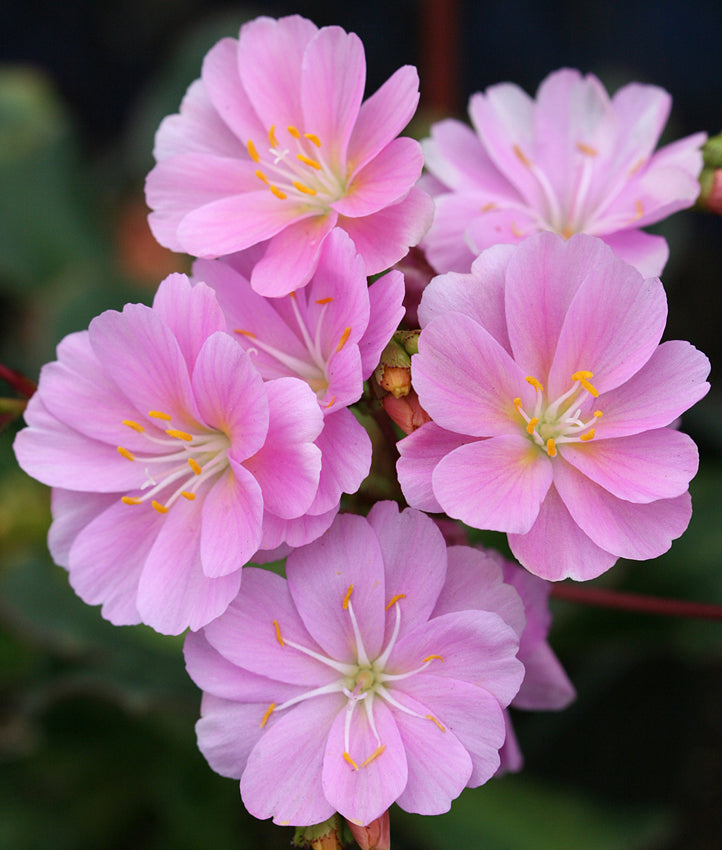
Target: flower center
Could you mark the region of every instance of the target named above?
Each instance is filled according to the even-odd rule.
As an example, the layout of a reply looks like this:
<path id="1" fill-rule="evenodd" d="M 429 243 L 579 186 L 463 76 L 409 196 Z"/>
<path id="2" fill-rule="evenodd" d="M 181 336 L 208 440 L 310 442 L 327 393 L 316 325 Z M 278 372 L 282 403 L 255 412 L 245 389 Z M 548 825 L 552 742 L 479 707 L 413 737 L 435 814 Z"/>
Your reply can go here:
<path id="1" fill-rule="evenodd" d="M 122 424 L 138 433 L 143 434 L 148 442 L 148 453 L 132 452 L 122 446 L 117 447 L 118 452 L 129 461 L 139 463 L 145 467 L 145 480 L 138 489 L 138 495 L 124 495 L 121 500 L 128 505 L 137 505 L 149 502 L 158 513 L 165 514 L 179 497 L 192 501 L 202 483 L 226 470 L 228 466 L 227 450 L 231 445 L 227 435 L 221 432 L 199 429 L 199 433 L 193 434 L 169 427 L 162 432 L 167 436 L 161 436 L 157 422 L 171 424 L 172 416 L 162 411 L 152 410 L 147 415 L 151 421 L 148 428 L 134 420 L 123 420 Z"/>
<path id="2" fill-rule="evenodd" d="M 321 140 L 314 133 L 301 133 L 294 125 L 289 125 L 279 141 L 274 124 L 268 129 L 268 147 L 262 156 L 252 139 L 248 140 L 247 147 L 250 157 L 259 167 L 255 172 L 256 177 L 267 186 L 270 192 L 280 200 L 292 199 L 298 201 L 320 213 L 328 212 L 331 204 L 346 193 L 346 177 L 341 178 L 335 174 L 330 164 L 324 157 Z"/>
<path id="3" fill-rule="evenodd" d="M 442 733 L 446 729 L 432 714 L 422 715 L 410 709 L 397 700 L 392 693 L 393 683 L 420 673 L 435 661 L 444 662 L 443 656 L 435 655 L 426 656 L 416 668 L 400 673 L 386 673 L 385 668 L 398 637 L 401 623 L 401 609 L 399 603 L 406 594 L 395 595 L 386 606 L 386 610 L 393 608 L 395 613 L 394 628 L 386 646 L 375 660 L 369 659 L 351 601 L 354 585 L 350 585 L 341 603 L 343 608 L 348 614 L 353 632 L 355 647 L 355 663 L 335 660 L 283 637 L 278 621 L 273 621 L 276 641 L 282 646 L 294 649 L 319 661 L 340 673 L 340 678 L 326 685 L 308 691 L 290 699 L 280 705 L 272 703 L 263 715 L 260 726 L 264 727 L 272 713 L 283 710 L 307 699 L 333 693 L 342 693 L 347 699 L 344 721 L 344 751 L 339 755 L 355 771 L 367 766 L 381 756 L 386 748 L 379 735 L 375 722 L 373 708 L 375 699 L 379 698 L 398 711 L 431 721 Z M 376 747 L 370 754 L 358 753 L 352 742 L 353 717 L 358 704 L 363 704 L 368 725 L 375 739 Z"/>
<path id="4" fill-rule="evenodd" d="M 585 393 L 595 398 L 599 395 L 598 390 L 589 382 L 593 375 L 590 371 L 581 370 L 572 374 L 572 387 L 552 402 L 548 400 L 542 384 L 532 376 L 527 376 L 526 381 L 535 388 L 536 397 L 534 409 L 531 414 L 524 410 L 520 397 L 514 398 L 514 407 L 526 424 L 524 430 L 534 443 L 545 450 L 549 457 L 554 457 L 557 453 L 556 445 L 573 442 L 587 442 L 595 438 L 594 424 L 602 415 L 602 410 L 595 410 L 590 418 L 583 418 L 580 402 L 584 402 Z"/>

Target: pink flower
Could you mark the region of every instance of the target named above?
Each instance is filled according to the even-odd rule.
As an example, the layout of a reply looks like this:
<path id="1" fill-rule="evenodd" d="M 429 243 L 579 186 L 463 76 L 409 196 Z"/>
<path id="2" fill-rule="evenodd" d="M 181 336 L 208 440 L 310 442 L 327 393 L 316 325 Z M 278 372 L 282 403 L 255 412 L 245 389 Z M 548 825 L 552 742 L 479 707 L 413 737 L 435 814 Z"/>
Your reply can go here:
<path id="1" fill-rule="evenodd" d="M 371 461 L 371 442 L 367 433 L 347 407 L 361 398 L 363 386 L 377 364 L 382 350 L 393 334 L 403 316 L 404 280 L 400 272 L 389 272 L 368 288 L 363 262 L 345 232 L 338 230 L 330 234 L 320 253 L 319 264 L 310 282 L 304 287 L 284 297 L 265 298 L 252 290 L 249 282 L 250 270 L 244 274 L 222 261 L 200 260 L 194 264 L 194 275 L 213 288 L 226 317 L 227 329 L 251 356 L 254 364 L 265 381 L 289 375 L 306 381 L 315 394 L 324 417 L 324 427 L 316 442 L 322 453 L 322 466 L 318 492 L 307 514 L 320 515 L 331 511 L 326 528 L 337 510 L 341 493 L 354 493 L 369 472 Z"/>
<path id="2" fill-rule="evenodd" d="M 453 119 L 433 125 L 431 139 L 425 144 L 426 165 L 433 178 L 426 186 L 433 187 L 437 205 L 435 219 L 423 246 L 436 270 L 468 272 L 476 254 L 497 242 L 516 243 L 534 232 L 549 230 L 567 237 L 579 232 L 599 236 L 646 277 L 660 274 L 668 256 L 666 241 L 638 229 L 691 205 L 699 193 L 698 177 L 702 164 L 701 146 L 707 136 L 700 132 L 653 152 L 671 109 L 671 97 L 660 88 L 634 83 L 622 88 L 610 99 L 598 78 L 565 68 L 549 75 L 542 83 L 534 100 L 513 83 L 499 84 L 472 96 L 468 107 L 474 130 Z"/>
<path id="3" fill-rule="evenodd" d="M 179 633 L 188 627 L 199 628 L 224 611 L 241 586 L 241 568 L 262 545 L 266 516 L 288 519 L 301 516 L 315 498 L 320 472 L 320 450 L 313 444 L 323 424 L 315 397 L 304 382 L 289 377 L 264 383 L 247 355 L 225 331 L 225 321 L 211 290 L 201 285 L 192 288 L 184 275 L 172 275 L 160 285 L 152 308 L 137 304 L 126 305 L 122 313 L 108 311 L 93 320 L 88 331 L 67 336 L 58 347 L 58 360 L 43 367 L 38 390 L 26 409 L 27 428 L 14 441 L 18 462 L 27 472 L 55 489 L 49 545 L 56 562 L 68 568 L 73 589 L 89 604 L 103 603 L 103 615 L 116 625 L 143 622 L 164 633 Z"/>
<path id="4" fill-rule="evenodd" d="M 178 114 L 165 119 L 157 134 L 155 152 L 157 164 L 148 177 L 146 186 L 151 228 L 161 245 L 209 259 L 263 244 L 264 256 L 254 269 L 251 282 L 255 291 L 268 296 L 282 296 L 307 283 L 316 268 L 323 242 L 334 227 L 346 230 L 364 260 L 367 275 L 383 271 L 403 256 L 423 235 L 431 221 L 433 205 L 427 195 L 414 186 L 422 168 L 423 156 L 416 140 L 396 137 L 412 117 L 418 101 L 418 76 L 414 67 L 403 66 L 364 104 L 365 60 L 361 40 L 337 27 L 321 28 L 297 15 L 275 20 L 263 16 L 243 26 L 238 41 L 228 38 L 218 43 L 205 58 L 201 79 L 191 85 Z"/>
<path id="5" fill-rule="evenodd" d="M 445 512 L 473 527 L 507 532 L 513 553 L 528 570 L 546 579 L 589 579 L 608 569 L 618 558 L 647 559 L 663 553 L 686 528 L 692 511 L 687 487 L 697 468 L 697 450 L 692 440 L 669 425 L 707 392 L 708 359 L 682 340 L 659 343 L 666 320 L 666 299 L 659 279 L 644 279 L 598 239 L 580 234 L 566 242 L 555 234 L 541 233 L 516 246 L 496 246 L 479 255 L 469 275 L 451 273 L 434 278 L 419 306 L 422 325 L 418 353 L 412 360 L 412 379 L 422 405 L 433 420 L 400 442 L 398 470 L 402 488 L 412 507 Z"/>
<path id="6" fill-rule="evenodd" d="M 446 611 L 463 592 L 451 556 L 448 568 L 445 541 L 432 520 L 413 510 L 400 512 L 393 502 L 377 502 L 367 518 L 341 514 L 322 538 L 290 554 L 287 564 L 287 580 L 264 570 L 247 569 L 239 596 L 221 617 L 185 641 L 186 662 L 191 677 L 205 691 L 197 731 L 200 749 L 216 772 L 240 779 L 243 802 L 254 816 L 299 825 L 321 822 L 336 812 L 364 826 L 381 816 L 395 800 L 405 810 L 429 815 L 443 812 L 466 785 L 479 786 L 495 773 L 505 732 L 502 710 L 518 691 L 524 670 L 515 655 L 524 611 L 517 593 L 498 576 L 489 579 L 482 609 L 474 602 Z"/>

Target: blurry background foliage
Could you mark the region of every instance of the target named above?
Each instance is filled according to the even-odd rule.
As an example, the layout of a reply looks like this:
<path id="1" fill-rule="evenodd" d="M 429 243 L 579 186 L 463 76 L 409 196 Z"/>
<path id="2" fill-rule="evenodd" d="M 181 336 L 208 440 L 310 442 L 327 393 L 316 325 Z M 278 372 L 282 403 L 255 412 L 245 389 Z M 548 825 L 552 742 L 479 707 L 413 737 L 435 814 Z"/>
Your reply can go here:
<path id="1" fill-rule="evenodd" d="M 0 362 L 34 378 L 64 334 L 84 328 L 99 311 L 149 299 L 167 272 L 187 269 L 187 260 L 157 247 L 146 228 L 141 181 L 152 164 L 152 136 L 163 115 L 175 111 L 207 48 L 255 14 L 301 12 L 322 25 L 337 23 L 360 34 L 366 45 L 370 92 L 404 62 L 420 66 L 423 101 L 412 131 L 423 135 L 431 121 L 453 112 L 462 117 L 468 94 L 502 80 L 513 80 L 532 92 L 547 72 L 566 64 L 597 73 L 611 89 L 634 79 L 664 85 L 676 98 L 667 140 L 701 129 L 717 133 L 722 122 L 722 78 L 718 72 L 722 6 L 702 0 L 679 2 L 486 2 L 387 0 L 239 4 L 185 0 L 111 0 L 107 3 L 46 1 L 0 5 Z M 10 850 L 190 850 L 288 847 L 291 832 L 245 815 L 235 782 L 214 775 L 194 746 L 199 694 L 184 674 L 180 638 L 163 638 L 144 628 L 114 628 L 76 598 L 47 554 L 48 492 L 17 469 L 11 449 L 16 424 L 0 435 L 0 847 Z M 393 847 L 421 850 L 474 846 L 490 850 L 713 850 L 722 836 L 722 625 L 598 610 L 556 602 L 552 642 L 580 693 L 576 704 L 560 714 L 515 715 L 527 769 L 463 794 L 447 816 L 428 819 L 392 812 Z M 597 583 L 627 590 L 722 603 L 720 495 L 722 491 L 722 397 L 718 386 L 683 422 L 702 448 L 702 470 L 692 486 L 696 512 L 686 535 L 655 563 L 620 563 Z M 671 303 L 667 338 L 688 338 L 719 364 L 722 220 L 686 211 L 660 226 L 673 251 L 664 278 Z"/>

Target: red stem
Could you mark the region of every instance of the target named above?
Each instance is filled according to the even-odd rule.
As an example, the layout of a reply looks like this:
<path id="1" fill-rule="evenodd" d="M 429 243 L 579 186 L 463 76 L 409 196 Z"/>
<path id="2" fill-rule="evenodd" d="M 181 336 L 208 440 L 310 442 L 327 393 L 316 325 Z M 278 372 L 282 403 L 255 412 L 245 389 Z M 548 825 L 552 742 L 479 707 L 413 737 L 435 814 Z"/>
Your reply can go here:
<path id="1" fill-rule="evenodd" d="M 710 604 L 663 598 L 604 589 L 579 586 L 570 584 L 552 584 L 551 596 L 567 601 L 640 613 L 701 619 L 722 620 L 722 606 Z"/>

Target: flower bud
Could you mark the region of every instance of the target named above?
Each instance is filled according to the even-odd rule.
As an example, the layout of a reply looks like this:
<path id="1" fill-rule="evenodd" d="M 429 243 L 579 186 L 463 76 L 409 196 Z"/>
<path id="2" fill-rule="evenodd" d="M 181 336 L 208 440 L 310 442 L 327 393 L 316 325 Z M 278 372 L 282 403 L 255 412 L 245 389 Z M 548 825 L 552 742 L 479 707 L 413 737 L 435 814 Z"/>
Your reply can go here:
<path id="1" fill-rule="evenodd" d="M 374 373 L 374 377 L 381 388 L 392 394 L 397 399 L 407 396 L 411 390 L 411 356 L 417 352 L 419 330 L 413 331 L 397 331 L 382 352 L 379 364 Z"/>
<path id="2" fill-rule="evenodd" d="M 347 822 L 349 828 L 361 850 L 390 850 L 390 828 L 389 813 L 388 810 L 382 815 L 366 826 L 361 826 L 348 821 Z"/>
<path id="3" fill-rule="evenodd" d="M 701 192 L 698 201 L 698 206 L 710 212 L 722 215 L 722 133 L 707 141 L 702 150 L 703 154 L 704 167 L 700 175 Z"/>
<path id="4" fill-rule="evenodd" d="M 416 392 L 412 390 L 404 397 L 397 397 L 391 393 L 382 399 L 382 404 L 387 414 L 401 429 L 405 434 L 409 434 L 431 419 L 421 406 Z"/>

